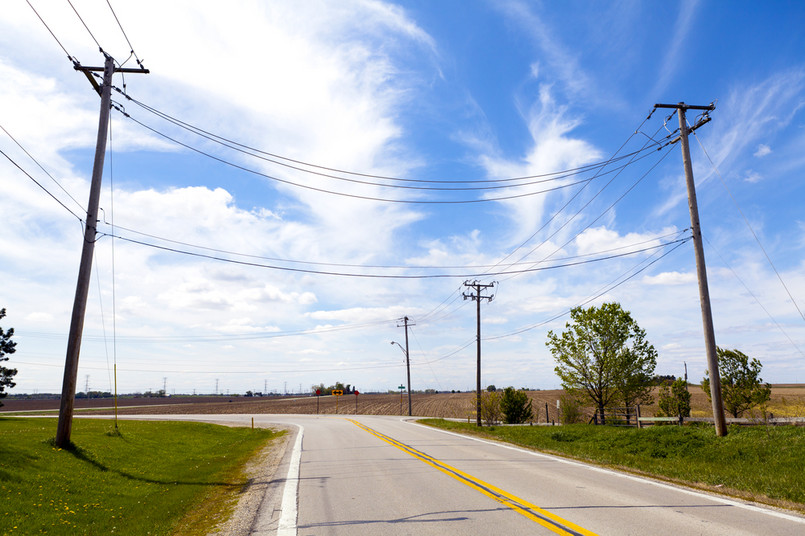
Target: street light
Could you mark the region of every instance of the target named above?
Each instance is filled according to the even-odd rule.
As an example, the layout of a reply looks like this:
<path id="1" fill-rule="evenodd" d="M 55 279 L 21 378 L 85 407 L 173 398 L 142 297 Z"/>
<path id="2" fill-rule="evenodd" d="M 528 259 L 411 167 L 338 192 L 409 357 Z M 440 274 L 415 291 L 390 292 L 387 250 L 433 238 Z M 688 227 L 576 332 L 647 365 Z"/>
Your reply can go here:
<path id="1" fill-rule="evenodd" d="M 410 369 L 409 354 L 406 343 L 406 348 L 404 348 L 398 343 L 394 341 L 390 341 L 392 345 L 397 345 L 403 352 L 405 356 L 406 366 L 407 371 L 408 401 L 408 415 L 411 416 L 412 414 L 411 389 L 410 386 Z"/>

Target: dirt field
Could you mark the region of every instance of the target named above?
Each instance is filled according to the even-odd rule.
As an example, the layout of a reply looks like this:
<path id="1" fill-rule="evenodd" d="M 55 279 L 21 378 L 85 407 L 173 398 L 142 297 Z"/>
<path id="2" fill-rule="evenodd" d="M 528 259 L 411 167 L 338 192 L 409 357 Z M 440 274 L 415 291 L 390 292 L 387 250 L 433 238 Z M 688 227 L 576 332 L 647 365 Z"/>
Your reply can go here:
<path id="1" fill-rule="evenodd" d="M 407 414 L 407 395 L 389 394 L 360 394 L 337 397 L 323 396 L 317 401 L 316 397 L 184 397 L 178 396 L 162 398 L 119 398 L 119 414 L 202 414 L 225 413 L 250 414 L 317 414 L 326 414 L 340 414 L 356 414 L 356 397 L 358 414 L 393 415 Z M 418 416 L 475 419 L 475 393 L 412 394 L 412 414 Z M 779 385 L 772 388 L 772 399 L 766 409 L 777 417 L 805 417 L 805 385 Z M 546 404 L 550 420 L 558 421 L 557 402 L 564 393 L 560 390 L 530 391 L 536 422 L 546 422 Z M 16 411 L 59 410 L 59 400 L 26 400 L 4 399 L 0 413 Z M 711 417 L 712 413 L 709 401 L 699 386 L 694 385 L 689 388 L 692 396 L 692 417 Z M 107 414 L 114 412 L 110 408 L 115 402 L 111 399 L 77 399 L 76 409 Z M 657 411 L 656 404 L 641 407 L 642 415 L 651 416 Z M 655 392 L 656 401 L 658 388 Z"/>

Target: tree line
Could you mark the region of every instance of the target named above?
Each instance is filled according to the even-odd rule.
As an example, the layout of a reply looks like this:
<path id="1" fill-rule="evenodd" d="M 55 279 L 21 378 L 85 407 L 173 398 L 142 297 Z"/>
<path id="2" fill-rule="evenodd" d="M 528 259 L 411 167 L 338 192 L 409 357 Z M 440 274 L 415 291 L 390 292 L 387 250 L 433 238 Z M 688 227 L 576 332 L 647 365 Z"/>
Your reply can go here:
<path id="1" fill-rule="evenodd" d="M 570 399 L 565 401 L 571 405 L 587 402 L 593 406 L 601 422 L 605 422 L 605 410 L 618 406 L 627 407 L 653 403 L 652 389 L 660 383 L 659 406 L 662 415 L 690 417 L 690 394 L 685 379 L 655 375 L 657 352 L 647 339 L 645 330 L 640 327 L 629 312 L 624 310 L 619 303 L 604 303 L 599 307 L 577 308 L 571 309 L 571 318 L 560 335 L 550 331 L 546 343 L 556 362 L 555 371 Z M 735 349 L 731 350 L 718 347 L 717 354 L 723 404 L 726 411 L 736 418 L 752 407 L 765 403 L 770 399 L 771 387 L 760 378 L 761 362 Z M 710 380 L 707 374 L 702 381 L 701 387 L 710 399 Z"/>

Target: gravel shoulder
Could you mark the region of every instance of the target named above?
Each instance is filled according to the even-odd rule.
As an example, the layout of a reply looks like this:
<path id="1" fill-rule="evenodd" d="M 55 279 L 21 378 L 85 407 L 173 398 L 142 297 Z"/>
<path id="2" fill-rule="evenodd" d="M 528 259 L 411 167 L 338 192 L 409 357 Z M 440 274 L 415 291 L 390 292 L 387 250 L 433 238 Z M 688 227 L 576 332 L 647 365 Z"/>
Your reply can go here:
<path id="1" fill-rule="evenodd" d="M 271 426 L 272 429 L 288 431 L 283 436 L 268 443 L 263 449 L 247 462 L 245 469 L 249 484 L 239 491 L 237 503 L 230 517 L 209 531 L 207 536 L 243 536 L 276 533 L 280 512 L 281 496 L 285 480 L 283 467 L 287 468 L 287 463 L 283 463 L 292 441 L 295 437 L 296 431 L 293 427 Z"/>

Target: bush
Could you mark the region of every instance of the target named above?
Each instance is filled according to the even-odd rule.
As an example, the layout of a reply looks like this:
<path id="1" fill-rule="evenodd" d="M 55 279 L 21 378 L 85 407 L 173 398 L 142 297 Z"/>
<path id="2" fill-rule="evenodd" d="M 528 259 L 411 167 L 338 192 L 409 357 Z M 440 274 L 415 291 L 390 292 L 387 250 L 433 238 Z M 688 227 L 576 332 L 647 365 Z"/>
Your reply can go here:
<path id="1" fill-rule="evenodd" d="M 691 396 L 687 388 L 687 383 L 684 379 L 680 378 L 674 381 L 669 387 L 667 384 L 662 385 L 660 389 L 659 400 L 658 404 L 659 408 L 658 416 L 678 417 L 690 417 L 691 406 L 690 402 Z"/>
<path id="2" fill-rule="evenodd" d="M 584 415 L 581 408 L 582 408 L 581 401 L 577 398 L 572 396 L 564 395 L 560 399 L 560 406 L 559 410 L 560 414 L 560 422 L 563 424 L 572 424 L 584 422 Z"/>
<path id="3" fill-rule="evenodd" d="M 524 391 L 518 391 L 511 387 L 506 387 L 500 402 L 500 407 L 504 416 L 504 422 L 508 424 L 518 424 L 533 420 L 532 402 Z"/>
<path id="4" fill-rule="evenodd" d="M 501 396 L 499 392 L 493 391 L 481 392 L 481 418 L 482 422 L 489 426 L 499 423 L 501 420 Z"/>

